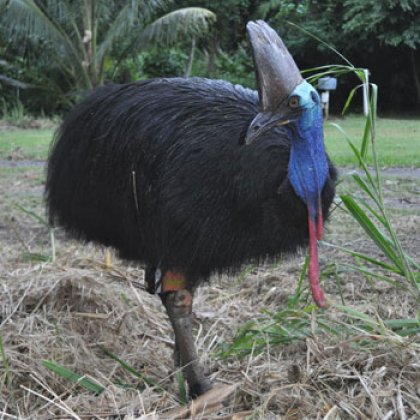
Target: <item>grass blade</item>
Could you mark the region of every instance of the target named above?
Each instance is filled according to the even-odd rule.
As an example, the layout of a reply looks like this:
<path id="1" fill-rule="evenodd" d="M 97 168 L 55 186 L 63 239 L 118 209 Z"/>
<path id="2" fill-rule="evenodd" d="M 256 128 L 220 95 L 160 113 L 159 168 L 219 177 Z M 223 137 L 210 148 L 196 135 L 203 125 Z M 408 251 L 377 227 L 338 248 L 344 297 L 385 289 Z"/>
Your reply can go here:
<path id="1" fill-rule="evenodd" d="M 79 385 L 85 389 L 89 391 L 96 393 L 94 394 L 99 394 L 103 392 L 105 388 L 92 380 L 76 373 L 54 362 L 46 360 L 43 360 L 42 364 L 48 369 L 55 373 L 61 377 Z"/>
<path id="2" fill-rule="evenodd" d="M 390 244 L 391 242 L 372 222 L 366 214 L 362 209 L 351 196 L 347 195 L 341 195 L 341 198 L 344 204 L 354 218 L 360 225 L 368 235 L 391 261 L 403 272 L 403 268 L 401 262 L 396 253 Z"/>
<path id="3" fill-rule="evenodd" d="M 178 398 L 181 404 L 183 405 L 187 405 L 188 401 L 188 397 L 186 388 L 184 375 L 181 369 L 176 372 L 176 380 L 178 387 Z"/>
<path id="4" fill-rule="evenodd" d="M 30 210 L 29 210 L 22 206 L 18 204 L 15 204 L 16 208 L 17 208 L 26 214 L 30 216 L 36 220 L 41 224 L 44 226 L 49 227 L 49 223 L 44 218 L 40 216 L 36 213 Z"/>
<path id="5" fill-rule="evenodd" d="M 378 207 L 380 207 L 380 203 L 379 198 L 377 194 L 377 192 L 375 188 L 371 188 L 366 182 L 359 174 L 355 173 L 351 175 L 353 176 L 352 177 L 358 185 L 375 203 Z M 373 185 L 370 182 L 371 186 Z"/>
<path id="6" fill-rule="evenodd" d="M 11 387 L 12 379 L 12 374 L 10 368 L 9 362 L 7 357 L 6 354 L 3 342 L 2 336 L 0 334 L 0 354 L 5 373 L 6 383 L 10 391 Z M 0 389 L 1 391 L 1 387 L 0 385 Z"/>
<path id="7" fill-rule="evenodd" d="M 348 268 L 361 273 L 367 276 L 373 277 L 383 281 L 395 287 L 396 287 L 407 290 L 407 286 L 403 283 L 393 279 L 389 277 L 379 273 L 380 272 L 369 270 L 368 268 L 361 266 L 357 266 L 349 264 L 343 264 L 344 267 L 348 267 Z"/>
<path id="8" fill-rule="evenodd" d="M 356 258 L 359 258 L 364 260 L 383 269 L 393 272 L 397 274 L 402 274 L 401 270 L 396 267 L 395 265 L 391 265 L 362 253 L 355 251 L 345 247 L 342 247 L 325 242 L 321 242 L 325 245 L 342 251 Z"/>
<path id="9" fill-rule="evenodd" d="M 147 377 L 145 375 L 134 368 L 126 362 L 117 356 L 107 349 L 101 346 L 101 350 L 108 356 L 119 364 L 127 371 L 135 377 L 141 380 L 149 386 L 157 388 L 164 391 L 164 390 L 161 385 Z"/>
<path id="10" fill-rule="evenodd" d="M 342 110 L 342 114 L 343 116 L 346 112 L 348 108 L 351 103 L 354 96 L 357 90 L 363 86 L 364 85 L 359 85 L 357 86 L 351 90 L 345 103 Z"/>
<path id="11" fill-rule="evenodd" d="M 372 118 L 370 112 L 367 118 L 366 118 L 363 136 L 362 137 L 362 142 L 360 148 L 360 156 L 364 159 L 366 159 L 367 155 L 368 148 L 370 137 L 371 139 L 372 123 Z"/>

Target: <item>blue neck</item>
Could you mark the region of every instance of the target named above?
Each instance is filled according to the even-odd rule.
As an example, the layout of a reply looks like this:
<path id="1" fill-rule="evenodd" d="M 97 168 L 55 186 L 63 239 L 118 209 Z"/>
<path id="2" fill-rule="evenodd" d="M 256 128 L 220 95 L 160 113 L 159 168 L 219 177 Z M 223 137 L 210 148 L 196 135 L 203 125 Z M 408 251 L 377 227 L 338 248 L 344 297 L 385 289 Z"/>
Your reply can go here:
<path id="1" fill-rule="evenodd" d="M 319 202 L 320 196 L 328 176 L 328 166 L 323 139 L 322 112 L 320 104 L 307 99 L 307 95 L 302 95 L 302 92 L 314 90 L 308 83 L 304 82 L 295 89 L 302 97 L 304 108 L 302 115 L 296 123 L 290 128 L 291 144 L 291 151 L 288 169 L 288 177 L 296 193 L 308 206 L 310 210 L 311 216 L 315 219 Z"/>

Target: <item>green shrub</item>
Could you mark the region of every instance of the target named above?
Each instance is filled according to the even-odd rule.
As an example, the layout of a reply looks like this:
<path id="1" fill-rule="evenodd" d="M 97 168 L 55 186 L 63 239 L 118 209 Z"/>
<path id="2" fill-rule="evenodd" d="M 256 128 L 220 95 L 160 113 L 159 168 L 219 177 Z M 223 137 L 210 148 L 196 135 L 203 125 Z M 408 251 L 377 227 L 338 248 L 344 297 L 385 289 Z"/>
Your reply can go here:
<path id="1" fill-rule="evenodd" d="M 143 54 L 143 66 L 142 70 L 145 75 L 150 78 L 157 77 L 175 77 L 184 75 L 188 59 L 188 55 L 178 48 L 172 47 L 174 48 L 155 48 Z"/>

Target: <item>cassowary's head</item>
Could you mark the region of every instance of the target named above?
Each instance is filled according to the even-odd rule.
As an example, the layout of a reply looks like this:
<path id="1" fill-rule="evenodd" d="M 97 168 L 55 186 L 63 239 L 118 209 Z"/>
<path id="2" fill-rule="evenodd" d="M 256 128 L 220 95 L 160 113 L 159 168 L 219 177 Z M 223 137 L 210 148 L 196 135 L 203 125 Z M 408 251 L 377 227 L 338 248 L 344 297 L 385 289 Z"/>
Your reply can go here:
<path id="1" fill-rule="evenodd" d="M 328 165 L 323 142 L 322 113 L 319 95 L 313 87 L 303 79 L 295 62 L 277 33 L 263 21 L 248 22 L 247 28 L 252 47 L 256 71 L 260 105 L 260 111 L 252 121 L 247 131 L 245 142 L 248 145 L 255 141 L 265 132 L 277 126 L 287 126 L 291 143 L 291 149 L 288 170 L 288 178 L 296 194 L 306 205 L 308 209 L 308 226 L 310 246 L 309 278 L 312 292 L 315 302 L 320 306 L 324 306 L 325 300 L 322 291 L 319 286 L 319 271 L 316 240 L 321 238 L 323 221 L 322 219 L 321 194 L 328 176 Z"/>

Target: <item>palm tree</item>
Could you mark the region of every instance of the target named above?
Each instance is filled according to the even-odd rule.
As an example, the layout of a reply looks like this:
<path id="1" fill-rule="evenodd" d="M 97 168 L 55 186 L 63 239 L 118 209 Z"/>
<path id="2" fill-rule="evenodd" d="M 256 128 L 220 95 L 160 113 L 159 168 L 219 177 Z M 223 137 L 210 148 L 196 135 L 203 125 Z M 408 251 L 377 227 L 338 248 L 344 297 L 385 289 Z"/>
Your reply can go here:
<path id="1" fill-rule="evenodd" d="M 120 60 L 132 53 L 143 51 L 151 45 L 159 43 L 169 44 L 183 37 L 192 37 L 206 32 L 210 23 L 215 20 L 215 14 L 206 9 L 190 7 L 176 10 L 155 19 L 158 14 L 168 7 L 170 0 L 59 0 L 52 1 L 44 0 L 0 0 L 0 9 L 2 13 L 1 25 L 11 43 L 15 45 L 37 46 L 45 57 L 50 61 L 52 66 L 56 66 L 62 75 L 75 90 L 83 90 L 90 89 L 104 82 L 106 64 L 112 54 Z"/>

